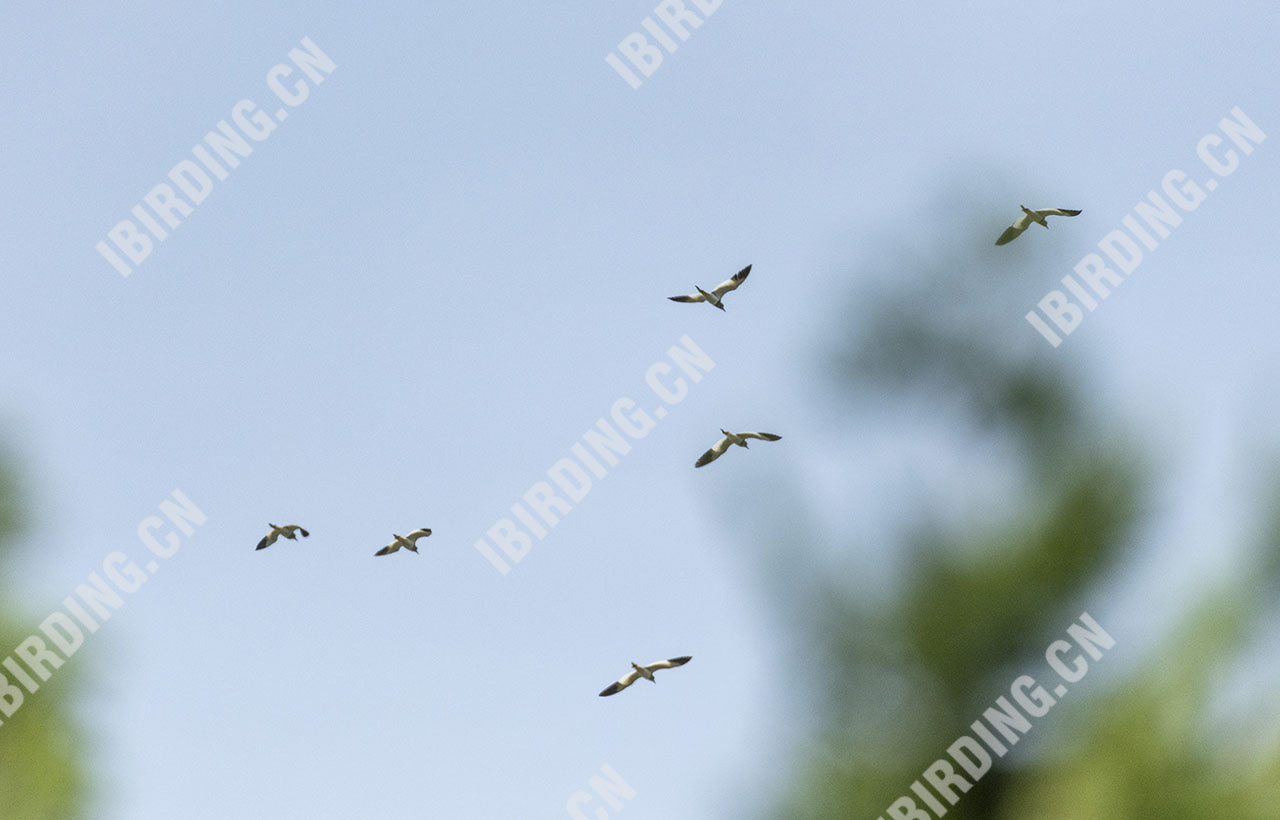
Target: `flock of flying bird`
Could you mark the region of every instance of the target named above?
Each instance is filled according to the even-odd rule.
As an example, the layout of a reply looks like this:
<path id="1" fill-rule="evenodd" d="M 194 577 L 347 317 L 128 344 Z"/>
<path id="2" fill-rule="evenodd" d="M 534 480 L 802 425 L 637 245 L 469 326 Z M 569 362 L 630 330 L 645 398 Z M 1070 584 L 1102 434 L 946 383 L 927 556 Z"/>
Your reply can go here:
<path id="1" fill-rule="evenodd" d="M 719 284 L 709 292 L 696 285 L 697 294 L 667 297 L 673 301 L 687 303 L 706 302 L 724 312 L 723 298 L 726 294 L 738 288 L 747 278 L 753 266 L 748 265 L 730 278 Z M 749 448 L 746 439 L 755 439 L 767 441 L 776 441 L 782 437 L 771 433 L 749 432 L 734 433 L 721 429 L 722 437 L 696 461 L 695 467 L 702 467 L 724 454 L 730 445 L 737 445 L 744 448 Z"/>
<path id="2" fill-rule="evenodd" d="M 432 531 L 428 528 L 421 528 L 411 531 L 407 536 L 393 535 L 393 540 L 387 545 L 375 553 L 375 556 L 387 555 L 398 551 L 403 548 L 417 553 L 418 549 L 416 545 L 419 539 L 431 535 Z M 297 536 L 308 537 L 310 533 L 299 525 L 289 525 L 279 526 L 269 523 L 270 531 L 258 544 L 254 550 L 262 550 L 272 545 L 281 537 L 290 540 L 297 540 Z"/>
<path id="3" fill-rule="evenodd" d="M 632 662 L 630 671 L 599 693 L 601 697 L 617 694 L 642 678 L 656 683 L 655 671 L 682 666 L 691 660 L 691 656 L 680 656 L 642 666 Z M 1023 213 L 996 241 L 996 245 L 1008 244 L 1024 232 L 1033 222 L 1048 229 L 1047 216 L 1071 217 L 1081 214 L 1081 210 L 1061 209 L 1057 208 L 1032 210 L 1020 205 Z M 725 311 L 723 300 L 726 294 L 735 290 L 747 279 L 752 266 L 748 265 L 736 274 L 708 291 L 696 286 L 697 294 L 667 297 L 673 301 L 687 303 L 705 302 L 720 310 Z M 696 461 L 695 467 L 702 467 L 721 457 L 733 444 L 748 449 L 747 440 L 778 441 L 782 436 L 770 433 L 748 431 L 736 433 L 721 429 L 722 437 Z M 403 549 L 418 553 L 417 541 L 433 534 L 430 528 L 420 528 L 410 532 L 405 536 L 394 534 L 391 542 L 376 552 L 375 556 L 389 555 Z M 269 523 L 270 531 L 257 545 L 256 551 L 272 546 L 279 538 L 296 541 L 298 536 L 309 537 L 309 532 L 299 525 L 278 526 Z"/>

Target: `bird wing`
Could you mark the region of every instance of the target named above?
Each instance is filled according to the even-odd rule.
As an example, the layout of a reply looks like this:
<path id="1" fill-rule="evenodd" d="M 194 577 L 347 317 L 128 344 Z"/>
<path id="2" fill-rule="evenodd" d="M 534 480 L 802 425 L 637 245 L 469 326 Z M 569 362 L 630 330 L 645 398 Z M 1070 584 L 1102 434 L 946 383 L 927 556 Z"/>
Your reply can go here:
<path id="1" fill-rule="evenodd" d="M 658 661 L 651 664 L 646 667 L 651 673 L 661 669 L 665 669 L 677 667 L 683 665 L 691 660 L 691 656 L 682 656 L 680 657 Z"/>
<path id="2" fill-rule="evenodd" d="M 778 440 L 782 437 L 775 434 L 759 432 L 741 432 L 737 434 L 744 438 L 752 438 L 767 441 L 774 441 Z"/>
<path id="3" fill-rule="evenodd" d="M 1017 238 L 1028 226 L 1032 220 L 1030 216 L 1024 213 L 1023 216 L 1019 217 L 1009 228 L 1005 230 L 997 240 L 995 244 L 1000 245 L 1006 244 Z"/>
<path id="4" fill-rule="evenodd" d="M 1081 213 L 1081 210 L 1062 209 L 1053 209 L 1046 209 L 1035 212 L 1043 218 L 1050 215 L 1064 216 L 1068 217 L 1075 216 Z"/>
<path id="5" fill-rule="evenodd" d="M 688 303 L 693 303 L 705 301 L 705 298 L 699 293 L 697 294 L 668 297 L 672 301 Z"/>
<path id="6" fill-rule="evenodd" d="M 616 681 L 598 694 L 601 697 L 609 696 L 617 693 L 630 686 L 639 676 L 638 671 L 632 670 Z"/>
<path id="7" fill-rule="evenodd" d="M 432 533 L 431 529 L 427 528 L 421 528 L 411 532 L 405 536 L 405 539 L 415 544 L 420 538 L 430 536 Z"/>
<path id="8" fill-rule="evenodd" d="M 277 540 L 277 534 L 274 530 L 269 534 L 262 538 L 254 550 L 261 550 L 267 548 Z"/>
<path id="9" fill-rule="evenodd" d="M 300 526 L 296 526 L 295 528 L 300 535 L 304 537 L 309 537 L 309 532 L 304 528 Z"/>
<path id="10" fill-rule="evenodd" d="M 732 277 L 717 285 L 712 291 L 718 299 L 726 293 L 736 289 L 744 282 L 750 272 L 752 266 L 748 265 Z"/>
<path id="11" fill-rule="evenodd" d="M 400 549 L 400 545 L 396 542 L 392 542 L 375 553 L 375 556 L 380 556 L 390 554 Z"/>
<path id="12" fill-rule="evenodd" d="M 730 439 L 727 436 L 722 438 L 717 442 L 699 458 L 695 464 L 695 467 L 701 467 L 713 461 L 725 452 L 730 443 Z"/>

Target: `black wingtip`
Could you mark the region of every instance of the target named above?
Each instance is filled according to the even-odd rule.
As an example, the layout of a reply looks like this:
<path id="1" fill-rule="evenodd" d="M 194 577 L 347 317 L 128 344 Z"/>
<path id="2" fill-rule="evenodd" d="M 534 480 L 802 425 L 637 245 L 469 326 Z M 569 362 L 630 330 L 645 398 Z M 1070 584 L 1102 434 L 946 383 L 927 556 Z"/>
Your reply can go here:
<path id="1" fill-rule="evenodd" d="M 268 539 L 264 537 L 258 544 L 255 549 L 255 551 L 265 549 L 268 545 L 267 540 Z"/>

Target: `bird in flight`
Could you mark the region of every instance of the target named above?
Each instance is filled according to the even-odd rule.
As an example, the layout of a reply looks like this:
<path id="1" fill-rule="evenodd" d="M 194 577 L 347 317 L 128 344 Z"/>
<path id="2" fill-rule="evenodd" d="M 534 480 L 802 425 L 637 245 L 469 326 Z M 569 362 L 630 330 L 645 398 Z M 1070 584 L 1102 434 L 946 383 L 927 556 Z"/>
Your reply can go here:
<path id="1" fill-rule="evenodd" d="M 673 668 L 684 665 L 691 660 L 691 656 L 683 656 L 666 660 L 658 661 L 642 667 L 632 662 L 632 670 L 599 693 L 600 697 L 611 696 L 627 688 L 638 679 L 643 678 L 656 683 L 654 674 L 657 670 Z"/>
<path id="2" fill-rule="evenodd" d="M 296 525 L 277 526 L 269 523 L 271 529 L 270 533 L 261 540 L 254 550 L 261 550 L 270 546 L 276 542 L 278 538 L 283 537 L 290 540 L 297 540 L 297 533 L 304 537 L 308 537 L 310 533 L 305 529 Z"/>
<path id="3" fill-rule="evenodd" d="M 421 528 L 412 531 L 405 537 L 393 534 L 393 541 L 374 554 L 377 556 L 387 555 L 395 552 L 403 548 L 418 554 L 418 550 L 416 543 L 420 539 L 431 535 L 432 530 L 428 528 Z"/>
<path id="4" fill-rule="evenodd" d="M 774 441 L 779 440 L 781 436 L 769 433 L 757 432 L 748 432 L 734 433 L 721 429 L 724 436 L 718 441 L 697 460 L 694 467 L 702 467 L 720 457 L 732 443 L 745 448 L 749 448 L 746 439 L 757 439 L 765 441 Z"/>
<path id="5" fill-rule="evenodd" d="M 1033 221 L 1047 228 L 1046 216 L 1059 216 L 1072 217 L 1080 214 L 1081 210 L 1061 209 L 1056 208 L 1039 210 L 1032 210 L 1020 205 L 1024 214 L 1015 221 L 996 241 L 995 245 L 1003 245 L 1015 240 Z"/>
<path id="6" fill-rule="evenodd" d="M 751 270 L 752 265 L 748 265 L 736 274 L 718 285 L 710 292 L 696 286 L 697 294 L 668 297 L 672 301 L 688 303 L 693 303 L 706 301 L 720 310 L 725 310 L 722 301 L 725 294 L 736 289 L 745 281 Z"/>

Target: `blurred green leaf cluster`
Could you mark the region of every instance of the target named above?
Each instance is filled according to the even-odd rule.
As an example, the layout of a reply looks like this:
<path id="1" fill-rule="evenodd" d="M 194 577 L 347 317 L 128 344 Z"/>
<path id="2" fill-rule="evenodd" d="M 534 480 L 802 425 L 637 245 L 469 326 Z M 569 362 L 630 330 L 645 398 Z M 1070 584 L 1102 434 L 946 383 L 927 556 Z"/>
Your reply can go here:
<path id="1" fill-rule="evenodd" d="M 76 663 L 67 663 L 34 693 L 24 691 L 24 701 L 11 718 L 4 718 L 0 730 L 0 820 L 78 820 L 85 817 L 88 780 L 83 764 L 83 746 L 71 699 L 76 689 Z M 0 660 L 9 654 L 36 629 L 43 615 L 16 611 L 11 604 L 14 580 L 9 571 L 10 557 L 22 524 L 20 484 L 6 461 L 0 468 Z M 1 666 L 0 670 L 13 682 L 13 677 Z"/>
<path id="2" fill-rule="evenodd" d="M 1069 270 L 1034 241 L 999 249 L 990 244 L 1008 208 L 964 194 L 949 205 L 920 212 L 987 214 L 991 219 L 955 226 L 910 224 L 910 243 L 881 242 L 877 257 L 851 271 L 850 281 L 872 283 L 845 310 L 830 372 L 836 395 L 851 408 L 872 406 L 899 427 L 944 431 L 976 460 L 1002 460 L 1015 488 L 995 502 L 975 485 L 954 488 L 978 506 L 961 523 L 932 509 L 928 499 L 901 498 L 889 506 L 913 511 L 891 540 L 870 548 L 902 568 L 890 590 L 871 593 L 853 574 L 827 571 L 818 550 L 774 556 L 774 588 L 797 631 L 812 688 L 812 730 L 785 792 L 769 815 L 788 820 L 889 819 L 888 808 L 947 748 L 1019 675 L 1045 672 L 1044 650 L 1083 610 L 1107 608 L 1127 588 L 1116 580 L 1131 563 L 1137 536 L 1159 514 L 1152 501 L 1158 483 L 1142 432 L 1128 429 L 1108 411 L 1112 405 L 1072 363 L 1082 358 L 1076 338 L 1054 350 L 1019 318 L 1046 290 L 1046 277 L 1027 278 L 1047 265 Z M 1242 727 L 1220 726 L 1222 682 L 1248 665 L 1275 604 L 1279 526 L 1264 529 L 1233 582 L 1204 589 L 1198 599 L 1171 603 L 1179 625 L 1145 647 L 1121 641 L 1100 663 L 1115 669 L 1092 673 L 954 806 L 942 802 L 954 820 L 1196 820 L 1280 817 L 1280 751 L 1275 744 L 1280 698 L 1236 698 L 1229 706 L 1247 716 Z M 826 545 L 825 555 L 868 545 Z M 865 442 L 878 433 L 859 426 L 855 438 Z M 1103 622 L 1114 638 L 1125 626 Z"/>

